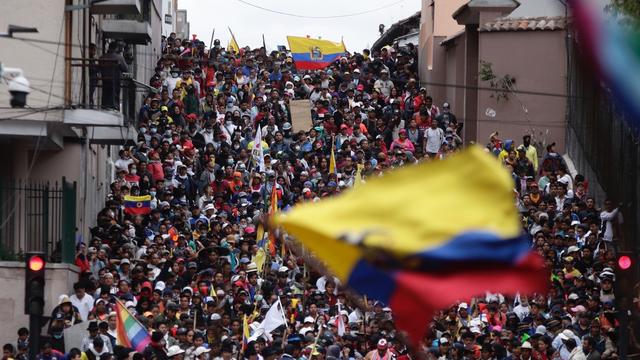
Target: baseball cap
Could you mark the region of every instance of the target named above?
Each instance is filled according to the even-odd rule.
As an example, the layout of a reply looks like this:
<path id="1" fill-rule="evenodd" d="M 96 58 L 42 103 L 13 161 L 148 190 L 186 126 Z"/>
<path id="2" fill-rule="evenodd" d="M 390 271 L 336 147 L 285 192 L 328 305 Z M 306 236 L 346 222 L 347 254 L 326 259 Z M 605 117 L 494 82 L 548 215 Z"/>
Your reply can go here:
<path id="1" fill-rule="evenodd" d="M 571 330 L 567 329 L 564 329 L 559 335 L 560 339 L 564 341 L 574 338 L 575 335 L 574 334 Z"/>
<path id="2" fill-rule="evenodd" d="M 386 349 L 388 344 L 386 340 L 387 339 L 382 338 L 378 341 L 377 346 L 377 348 L 380 349 Z"/>

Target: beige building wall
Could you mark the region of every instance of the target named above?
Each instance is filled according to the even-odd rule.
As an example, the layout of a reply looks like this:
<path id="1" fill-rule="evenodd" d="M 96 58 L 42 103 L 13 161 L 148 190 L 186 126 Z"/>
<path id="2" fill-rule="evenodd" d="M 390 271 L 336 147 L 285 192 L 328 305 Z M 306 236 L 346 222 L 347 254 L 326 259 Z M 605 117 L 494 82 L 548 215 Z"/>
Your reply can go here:
<path id="1" fill-rule="evenodd" d="M 565 31 L 534 31 L 518 32 L 506 31 L 504 32 L 481 32 L 479 36 L 479 59 L 492 63 L 493 73 L 500 77 L 508 74 L 516 78 L 515 88 L 524 91 L 558 94 L 566 94 L 566 54 L 564 40 Z M 514 139 L 519 144 L 523 135 L 528 132 L 534 136 L 534 142 L 544 145 L 554 142 L 558 144 L 557 149 L 560 153 L 564 153 L 566 101 L 565 97 L 521 94 L 516 95 L 510 94 L 508 100 L 499 102 L 490 97 L 492 91 L 482 90 L 478 92 L 477 131 L 477 140 L 482 144 L 488 142 L 489 135 L 494 131 L 498 131 L 501 139 Z M 489 83 L 478 80 L 478 86 L 489 87 Z M 495 117 L 487 116 L 488 109 L 495 110 Z"/>
<path id="2" fill-rule="evenodd" d="M 0 38 L 0 60 L 4 66 L 22 69 L 32 88 L 27 100 L 29 106 L 36 109 L 40 108 L 61 106 L 65 105 L 65 57 L 69 55 L 76 58 L 81 56 L 80 39 L 82 39 L 82 29 L 76 25 L 70 27 L 72 44 L 69 48 L 70 53 L 66 53 L 66 49 L 64 44 L 67 31 L 65 19 L 64 0 L 2 0 L 0 4 L 0 31 L 5 32 L 9 24 L 37 28 L 39 33 L 16 33 L 13 37 L 37 40 L 33 42 L 23 40 Z M 80 83 L 81 69 L 78 67 L 71 69 L 71 102 L 78 103 L 81 98 Z M 23 119 L 58 121 L 62 121 L 62 111 L 49 111 L 21 117 Z M 0 108 L 8 108 L 10 97 L 6 85 L 2 84 L 0 88 Z M 74 11 L 67 14 L 73 18 L 73 24 L 81 24 L 81 11 Z M 0 117 L 6 117 L 11 116 L 11 110 L 0 110 Z"/>
<path id="3" fill-rule="evenodd" d="M 444 40 L 462 30 L 463 26 L 458 24 L 451 16 L 456 10 L 466 2 L 465 0 L 426 0 L 422 2 L 421 22 L 419 44 L 419 72 L 420 80 L 434 98 L 435 103 L 439 105 L 446 100 L 447 91 L 446 87 L 429 85 L 429 83 L 437 83 L 442 84 L 446 78 L 445 72 L 446 64 L 446 56 L 440 44 Z"/>

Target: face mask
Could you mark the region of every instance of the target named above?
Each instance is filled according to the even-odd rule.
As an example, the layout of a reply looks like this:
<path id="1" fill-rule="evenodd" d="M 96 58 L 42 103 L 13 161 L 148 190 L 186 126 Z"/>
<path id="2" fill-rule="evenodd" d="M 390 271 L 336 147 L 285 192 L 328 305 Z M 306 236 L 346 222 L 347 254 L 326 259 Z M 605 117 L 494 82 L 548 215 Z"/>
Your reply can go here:
<path id="1" fill-rule="evenodd" d="M 154 127 L 150 128 L 150 132 L 153 134 L 155 134 L 157 132 L 157 128 L 152 128 Z"/>
<path id="2" fill-rule="evenodd" d="M 131 172 L 129 172 L 133 175 L 136 175 L 137 173 L 137 169 L 131 169 Z"/>
<path id="3" fill-rule="evenodd" d="M 166 130 L 165 133 L 165 135 L 169 135 L 169 137 L 172 133 L 172 131 L 170 130 Z"/>
<path id="4" fill-rule="evenodd" d="M 157 196 L 156 195 L 156 191 L 150 191 L 149 194 L 153 197 Z"/>
<path id="5" fill-rule="evenodd" d="M 145 134 L 147 132 L 147 128 L 143 127 L 144 128 L 140 128 L 140 133 Z"/>

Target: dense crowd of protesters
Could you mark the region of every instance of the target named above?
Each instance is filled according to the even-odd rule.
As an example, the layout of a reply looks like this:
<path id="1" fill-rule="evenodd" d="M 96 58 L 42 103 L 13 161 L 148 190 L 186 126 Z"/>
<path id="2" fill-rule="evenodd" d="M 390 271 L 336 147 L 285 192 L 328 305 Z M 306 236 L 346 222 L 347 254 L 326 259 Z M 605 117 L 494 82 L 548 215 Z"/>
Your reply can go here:
<path id="1" fill-rule="evenodd" d="M 256 255 L 263 242 L 257 235 L 261 218 L 268 212 L 274 185 L 280 212 L 298 203 L 336 195 L 362 180 L 400 166 L 443 159 L 463 147 L 462 126 L 443 98 L 436 103 L 418 81 L 416 48 L 411 44 L 346 55 L 324 70 L 298 71 L 287 52 L 242 49 L 236 54 L 220 47 L 218 40 L 209 52 L 201 41 L 178 39 L 173 35 L 163 41 L 163 54 L 150 84 L 159 92 L 148 96 L 139 112 L 137 144 L 121 149 L 111 190 L 90 242 L 79 244 L 76 262 L 82 272 L 71 296 L 61 295 L 48 327 L 49 337 L 37 359 L 280 359 L 375 360 L 408 359 L 411 355 L 394 327 L 393 309 L 370 299 L 361 310 L 345 296 L 339 280 L 317 273 L 289 251 L 275 253 L 261 269 L 256 266 Z M 430 359 L 616 359 L 618 326 L 615 316 L 614 273 L 615 245 L 623 218 L 612 201 L 607 200 L 601 210 L 589 195 L 588 181 L 580 175 L 572 176 L 552 143 L 543 154 L 527 134 L 519 144 L 493 133 L 486 147 L 513 173 L 514 193 L 524 228 L 551 271 L 549 294 L 511 298 L 492 293 L 444 308 L 430 325 L 430 331 L 416 347 Z M 150 332 L 152 343 L 140 354 L 116 344 L 115 298 L 121 300 Z M 288 325 L 243 346 L 243 319 L 246 314 L 253 329 L 278 297 L 285 308 Z M 132 216 L 124 212 L 124 195 L 151 195 L 151 214 Z M 88 327 L 81 348 L 65 352 L 64 328 L 82 322 Z M 4 346 L 4 358 L 26 359 L 29 331 L 20 329 L 17 342 Z M 292 124 L 291 100 L 309 100 L 313 124 Z M 254 160 L 253 143 L 257 127 L 262 130 L 265 167 L 262 172 Z M 335 148 L 336 170 L 330 173 L 330 149 Z M 347 326 L 339 330 L 339 316 Z"/>

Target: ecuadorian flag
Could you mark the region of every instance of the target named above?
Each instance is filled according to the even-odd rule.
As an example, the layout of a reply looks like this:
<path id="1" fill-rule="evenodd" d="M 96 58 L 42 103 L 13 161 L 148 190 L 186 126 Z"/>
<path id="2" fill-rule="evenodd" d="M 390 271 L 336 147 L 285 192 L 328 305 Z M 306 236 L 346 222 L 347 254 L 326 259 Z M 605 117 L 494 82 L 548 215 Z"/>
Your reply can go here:
<path id="1" fill-rule="evenodd" d="M 424 335 L 434 312 L 488 291 L 506 294 L 543 292 L 549 277 L 543 269 L 542 259 L 531 249 L 528 237 L 523 235 L 514 201 L 513 180 L 495 158 L 475 146 L 447 159 L 399 169 L 360 185 L 355 189 L 316 203 L 303 203 L 285 214 L 279 213 L 272 221 L 281 226 L 312 252 L 327 268 L 358 293 L 383 302 L 391 307 L 398 327 L 406 331 L 415 342 Z"/>
<path id="2" fill-rule="evenodd" d="M 311 70 L 324 69 L 347 52 L 343 42 L 334 42 L 326 40 L 314 39 L 303 37 L 287 36 L 288 41 L 292 57 L 298 70 Z"/>
<path id="3" fill-rule="evenodd" d="M 132 215 L 145 215 L 150 213 L 151 209 L 150 204 L 151 198 L 150 194 L 145 196 L 125 196 L 124 201 L 125 199 L 125 213 Z"/>

